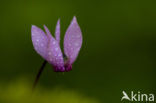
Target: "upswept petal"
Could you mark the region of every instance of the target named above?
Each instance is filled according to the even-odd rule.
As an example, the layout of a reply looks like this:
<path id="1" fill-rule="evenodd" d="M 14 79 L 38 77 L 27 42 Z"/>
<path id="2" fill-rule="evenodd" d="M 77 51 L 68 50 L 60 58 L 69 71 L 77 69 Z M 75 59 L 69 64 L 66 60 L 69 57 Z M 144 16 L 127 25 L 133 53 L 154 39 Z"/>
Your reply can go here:
<path id="1" fill-rule="evenodd" d="M 55 37 L 59 44 L 60 42 L 60 18 L 57 22 L 57 23 L 55 31 Z"/>
<path id="2" fill-rule="evenodd" d="M 82 43 L 82 35 L 81 30 L 77 22 L 76 17 L 74 17 L 65 34 L 64 41 L 64 52 L 67 57 L 70 64 L 72 64 L 76 59 L 80 50 Z"/>
<path id="3" fill-rule="evenodd" d="M 48 41 L 48 39 L 46 35 L 43 30 L 42 30 L 36 26 L 34 25 L 32 25 L 31 32 L 32 39 L 33 45 L 37 53 L 41 55 L 45 60 L 47 56 L 47 50 L 46 52 Z"/>
<path id="4" fill-rule="evenodd" d="M 50 38 L 54 38 L 51 34 L 51 33 L 45 24 L 44 26 L 43 26 L 47 35 L 47 37 L 50 41 Z"/>
<path id="5" fill-rule="evenodd" d="M 64 71 L 65 69 L 64 68 L 64 64 L 63 55 L 60 48 L 58 41 L 54 39 L 54 38 L 51 34 L 49 30 L 45 25 L 44 27 L 47 34 L 48 36 L 49 34 L 48 38 L 49 40 L 47 50 L 47 56 L 48 54 L 47 58 L 48 62 L 54 66 L 54 70 L 57 71 Z"/>

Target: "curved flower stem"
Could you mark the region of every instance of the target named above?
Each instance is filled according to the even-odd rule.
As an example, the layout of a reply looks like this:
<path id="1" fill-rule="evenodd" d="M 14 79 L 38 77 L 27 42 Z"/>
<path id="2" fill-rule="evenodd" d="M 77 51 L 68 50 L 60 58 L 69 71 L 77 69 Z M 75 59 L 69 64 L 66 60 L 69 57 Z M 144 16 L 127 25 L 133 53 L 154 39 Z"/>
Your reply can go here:
<path id="1" fill-rule="evenodd" d="M 33 85 L 33 89 L 31 90 L 34 90 L 38 82 L 42 72 L 43 72 L 45 66 L 47 62 L 45 59 L 41 67 L 42 68 L 40 68 L 35 80 Z"/>

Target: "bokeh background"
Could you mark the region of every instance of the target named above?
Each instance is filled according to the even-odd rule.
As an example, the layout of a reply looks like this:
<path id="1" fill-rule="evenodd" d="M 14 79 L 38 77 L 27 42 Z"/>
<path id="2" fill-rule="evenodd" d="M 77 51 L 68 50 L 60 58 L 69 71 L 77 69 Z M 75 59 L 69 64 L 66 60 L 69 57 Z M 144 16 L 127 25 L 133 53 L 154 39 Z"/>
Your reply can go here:
<path id="1" fill-rule="evenodd" d="M 26 100 L 34 99 L 39 102 L 44 103 L 112 103 L 120 103 L 123 89 L 129 94 L 132 91 L 144 93 L 156 93 L 155 87 L 156 87 L 156 43 L 156 2 L 153 0 L 82 0 L 74 0 L 7 0 L 3 1 L 1 0 L 0 3 L 0 77 L 0 103 L 22 103 Z M 48 64 L 45 68 L 42 74 L 34 96 L 30 97 L 31 87 L 39 68 L 44 60 L 34 51 L 31 39 L 31 25 L 33 24 L 43 28 L 43 24 L 47 25 L 54 35 L 55 26 L 59 17 L 61 20 L 61 42 L 62 44 L 65 32 L 73 17 L 76 16 L 83 33 L 83 45 L 77 60 L 73 65 L 73 70 L 67 73 L 61 74 L 53 72 L 52 67 Z M 63 49 L 63 45 L 60 45 Z"/>

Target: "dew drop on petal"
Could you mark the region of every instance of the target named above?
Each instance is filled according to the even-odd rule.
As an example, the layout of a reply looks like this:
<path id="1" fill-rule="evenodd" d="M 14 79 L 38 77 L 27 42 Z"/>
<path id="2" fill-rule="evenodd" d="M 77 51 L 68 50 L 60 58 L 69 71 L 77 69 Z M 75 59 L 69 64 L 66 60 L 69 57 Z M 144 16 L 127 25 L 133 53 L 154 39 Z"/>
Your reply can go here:
<path id="1" fill-rule="evenodd" d="M 48 55 L 51 55 L 51 52 L 48 52 Z"/>
<path id="2" fill-rule="evenodd" d="M 79 44 L 77 43 L 75 43 L 75 46 L 79 46 Z"/>
<path id="3" fill-rule="evenodd" d="M 62 56 L 60 55 L 62 54 L 58 54 L 58 57 Z"/>
<path id="4" fill-rule="evenodd" d="M 35 41 L 39 42 L 39 39 L 38 39 Z"/>
<path id="5" fill-rule="evenodd" d="M 58 48 L 55 48 L 55 51 L 58 51 Z"/>
<path id="6" fill-rule="evenodd" d="M 45 44 L 41 44 L 41 47 L 45 46 L 43 45 Z"/>
<path id="7" fill-rule="evenodd" d="M 57 42 L 53 41 L 53 45 Z"/>

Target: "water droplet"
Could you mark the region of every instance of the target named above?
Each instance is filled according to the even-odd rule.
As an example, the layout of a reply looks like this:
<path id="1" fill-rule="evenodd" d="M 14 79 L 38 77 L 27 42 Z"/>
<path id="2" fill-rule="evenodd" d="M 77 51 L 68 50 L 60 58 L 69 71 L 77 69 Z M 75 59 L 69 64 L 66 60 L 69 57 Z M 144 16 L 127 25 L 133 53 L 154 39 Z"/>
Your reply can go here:
<path id="1" fill-rule="evenodd" d="M 75 46 L 78 46 L 80 44 L 76 43 L 75 42 Z"/>
<path id="2" fill-rule="evenodd" d="M 48 52 L 48 55 L 51 55 L 51 52 Z"/>
<path id="3" fill-rule="evenodd" d="M 77 38 L 80 38 L 80 35 L 77 35 Z"/>
<path id="4" fill-rule="evenodd" d="M 41 44 L 41 47 L 45 46 L 43 45 L 45 44 Z"/>
<path id="5" fill-rule="evenodd" d="M 56 51 L 58 51 L 58 48 L 55 48 Z"/>
<path id="6" fill-rule="evenodd" d="M 62 56 L 60 55 L 62 54 L 58 54 L 58 57 Z"/>
<path id="7" fill-rule="evenodd" d="M 53 40 L 53 45 L 56 44 L 55 40 L 54 42 Z"/>

